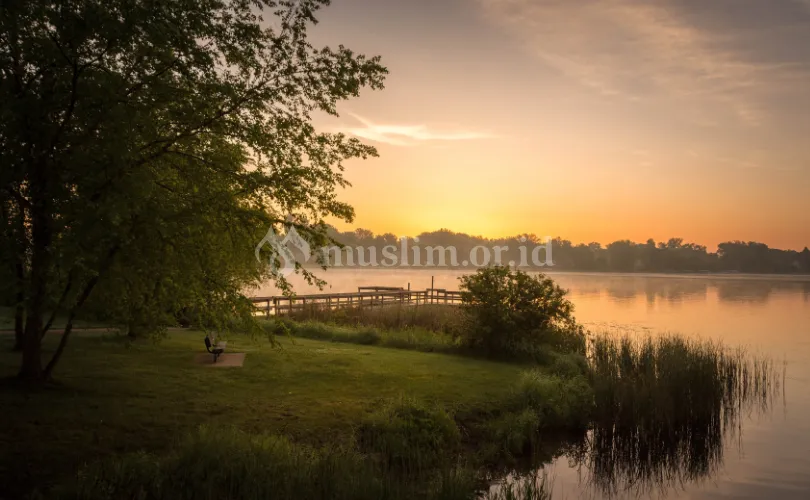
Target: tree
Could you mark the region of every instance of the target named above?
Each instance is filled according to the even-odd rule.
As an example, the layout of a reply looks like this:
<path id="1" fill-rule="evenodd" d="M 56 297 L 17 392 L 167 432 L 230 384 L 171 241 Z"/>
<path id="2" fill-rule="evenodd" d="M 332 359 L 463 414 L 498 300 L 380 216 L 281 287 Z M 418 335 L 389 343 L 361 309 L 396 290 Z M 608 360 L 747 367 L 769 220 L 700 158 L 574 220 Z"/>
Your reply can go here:
<path id="1" fill-rule="evenodd" d="M 504 266 L 493 266 L 459 278 L 463 309 L 470 320 L 461 333 L 462 339 L 469 347 L 481 350 L 489 354 L 503 354 L 529 353 L 540 344 L 549 344 L 566 351 L 584 352 L 585 343 L 583 330 L 576 322 L 573 314 L 574 306 L 566 297 L 568 292 L 561 288 L 551 279 L 542 274 L 530 275 L 524 271 L 512 270 Z"/>
<path id="2" fill-rule="evenodd" d="M 256 222 L 279 229 L 289 222 L 314 245 L 327 243 L 325 217 L 352 221 L 353 209 L 337 199 L 337 188 L 349 185 L 342 175 L 342 161 L 376 155 L 375 150 L 343 135 L 317 133 L 310 118 L 315 111 L 336 115 L 338 101 L 357 95 L 362 87 L 381 88 L 386 71 L 377 58 L 367 58 L 346 48 L 314 48 L 307 40 L 307 29 L 326 0 L 275 1 L 269 0 L 54 0 L 44 1 L 10 0 L 3 3 L 0 24 L 0 205 L 11 208 L 11 215 L 4 213 L 3 227 L 21 227 L 0 243 L 6 269 L 23 269 L 18 281 L 25 294 L 21 378 L 39 384 L 50 376 L 68 340 L 74 319 L 99 286 L 108 286 L 124 275 L 133 291 L 166 284 L 160 278 L 151 282 L 134 278 L 136 273 L 156 275 L 187 258 L 190 267 L 196 255 L 182 255 L 197 243 L 209 243 L 218 238 L 242 238 L 257 231 Z M 205 295 L 194 302 L 229 304 L 219 310 L 234 310 L 240 295 L 209 288 L 212 282 L 229 282 L 229 290 L 258 278 L 261 271 L 222 257 L 223 246 L 208 247 L 207 268 L 194 273 L 195 291 Z M 43 367 L 40 345 L 57 312 L 68 318 L 57 352 Z M 234 241 L 235 246 L 252 249 L 258 240 Z M 296 266 L 310 280 L 312 274 Z"/>
<path id="3" fill-rule="evenodd" d="M 626 272 L 635 271 L 637 258 L 636 253 L 636 244 L 628 240 L 620 240 L 607 245 L 607 254 L 611 270 Z"/>

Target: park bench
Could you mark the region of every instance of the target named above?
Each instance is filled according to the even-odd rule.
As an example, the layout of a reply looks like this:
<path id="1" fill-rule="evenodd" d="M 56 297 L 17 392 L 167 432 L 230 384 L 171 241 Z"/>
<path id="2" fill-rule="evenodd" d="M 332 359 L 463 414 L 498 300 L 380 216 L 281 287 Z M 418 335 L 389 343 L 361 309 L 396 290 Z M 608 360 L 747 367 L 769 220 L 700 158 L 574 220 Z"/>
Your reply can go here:
<path id="1" fill-rule="evenodd" d="M 213 355 L 213 360 L 215 364 L 219 356 L 224 353 L 225 349 L 225 342 L 219 342 L 216 347 L 212 346 L 212 342 L 207 335 L 205 338 L 205 344 L 207 351 Z"/>

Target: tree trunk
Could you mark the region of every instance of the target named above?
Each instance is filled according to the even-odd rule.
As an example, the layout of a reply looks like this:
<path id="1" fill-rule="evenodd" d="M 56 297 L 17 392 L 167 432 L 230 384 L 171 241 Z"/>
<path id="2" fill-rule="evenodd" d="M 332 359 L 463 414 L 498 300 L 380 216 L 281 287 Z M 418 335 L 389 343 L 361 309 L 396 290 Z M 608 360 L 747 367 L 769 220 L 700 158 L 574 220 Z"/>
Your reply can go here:
<path id="1" fill-rule="evenodd" d="M 24 314 L 25 312 L 23 303 L 18 302 L 15 311 L 14 325 L 15 335 L 15 340 L 13 350 L 16 351 L 22 351 L 23 347 L 24 331 Z"/>
<path id="2" fill-rule="evenodd" d="M 34 385 L 44 382 L 44 374 L 42 366 L 41 351 L 41 315 L 33 314 L 33 311 L 28 315 L 22 340 L 22 363 L 19 376 L 24 382 Z"/>
<path id="3" fill-rule="evenodd" d="M 23 337 L 22 364 L 18 375 L 25 383 L 33 385 L 42 384 L 45 380 L 44 373 L 42 368 L 41 351 L 43 327 L 43 318 L 48 295 L 48 281 L 52 259 L 50 254 L 53 235 L 52 209 L 46 187 L 48 181 L 45 165 L 41 163 L 35 167 L 31 182 L 32 201 L 31 214 L 31 230 L 32 240 L 31 265 L 29 273 L 30 284 L 26 307 L 26 319 Z"/>
<path id="4" fill-rule="evenodd" d="M 24 268 L 20 258 L 16 264 L 17 280 L 17 288 L 15 312 L 14 320 L 15 336 L 14 351 L 22 351 L 23 347 L 23 343 L 25 323 L 25 303 L 24 282 L 25 278 L 24 273 Z"/>

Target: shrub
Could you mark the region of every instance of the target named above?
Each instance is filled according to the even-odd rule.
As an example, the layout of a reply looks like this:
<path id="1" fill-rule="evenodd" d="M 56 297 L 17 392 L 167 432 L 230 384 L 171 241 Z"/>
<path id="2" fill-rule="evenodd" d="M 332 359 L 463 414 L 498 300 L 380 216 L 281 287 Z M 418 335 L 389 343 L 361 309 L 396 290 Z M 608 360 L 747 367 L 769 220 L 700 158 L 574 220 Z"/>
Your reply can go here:
<path id="1" fill-rule="evenodd" d="M 460 440 L 460 433 L 453 419 L 443 408 L 406 398 L 402 398 L 388 403 L 368 417 L 360 426 L 359 435 L 360 445 L 364 450 L 378 455 L 382 462 L 390 466 L 408 471 L 419 470 L 437 465 L 443 460 L 452 456 L 452 451 L 457 448 Z"/>
<path id="2" fill-rule="evenodd" d="M 525 408 L 521 411 L 515 412 L 508 411 L 493 421 L 490 425 L 490 430 L 492 437 L 497 443 L 501 443 L 504 450 L 510 453 L 518 455 L 526 452 L 529 448 L 535 444 L 539 429 L 541 425 L 540 417 L 534 409 L 529 408 Z"/>
<path id="3" fill-rule="evenodd" d="M 593 392 L 587 380 L 582 376 L 566 379 L 544 373 L 536 368 L 523 373 L 520 378 L 514 394 L 514 408 L 528 408 L 534 410 L 539 417 L 541 426 L 559 428 L 583 428 L 587 425 L 592 412 L 593 404 Z"/>
<path id="4" fill-rule="evenodd" d="M 542 274 L 534 276 L 522 271 L 497 266 L 479 270 L 474 274 L 461 277 L 462 304 L 468 320 L 460 335 L 468 346 L 492 354 L 513 354 L 517 352 L 530 352 L 536 345 L 547 344 L 564 351 L 585 353 L 585 332 L 575 321 L 573 314 L 573 305 L 566 297 L 567 292 Z"/>
<path id="5" fill-rule="evenodd" d="M 589 371 L 588 362 L 586 357 L 580 354 L 571 353 L 563 354 L 554 353 L 549 368 L 549 373 L 557 376 L 563 379 L 569 379 L 588 375 Z"/>

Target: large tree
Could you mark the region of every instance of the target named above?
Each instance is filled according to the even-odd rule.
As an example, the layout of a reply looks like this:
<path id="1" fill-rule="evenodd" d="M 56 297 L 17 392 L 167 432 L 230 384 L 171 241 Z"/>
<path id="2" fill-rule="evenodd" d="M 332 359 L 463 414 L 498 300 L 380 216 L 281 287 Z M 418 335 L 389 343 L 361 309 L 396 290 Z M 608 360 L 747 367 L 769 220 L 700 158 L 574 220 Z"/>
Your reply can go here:
<path id="1" fill-rule="evenodd" d="M 326 241 L 326 217 L 351 220 L 354 210 L 337 199 L 337 189 L 345 185 L 342 161 L 376 154 L 374 149 L 339 134 L 318 133 L 312 125 L 312 113 L 337 114 L 336 103 L 358 94 L 361 87 L 381 88 L 386 71 L 377 57 L 367 58 L 346 48 L 314 48 L 307 40 L 307 29 L 326 0 L 275 1 L 260 0 L 4 0 L 0 14 L 0 204 L 3 208 L 2 275 L 14 277 L 10 289 L 25 316 L 18 326 L 22 350 L 21 378 L 36 383 L 48 379 L 66 344 L 74 320 L 97 286 L 120 292 L 136 308 L 193 285 L 193 305 L 235 309 L 243 286 L 262 277 L 263 271 L 248 264 L 256 238 L 269 228 L 292 221 L 303 236 L 316 244 Z M 69 318 L 57 352 L 44 364 L 40 347 L 56 313 Z M 166 310 L 180 306 L 175 299 Z"/>

